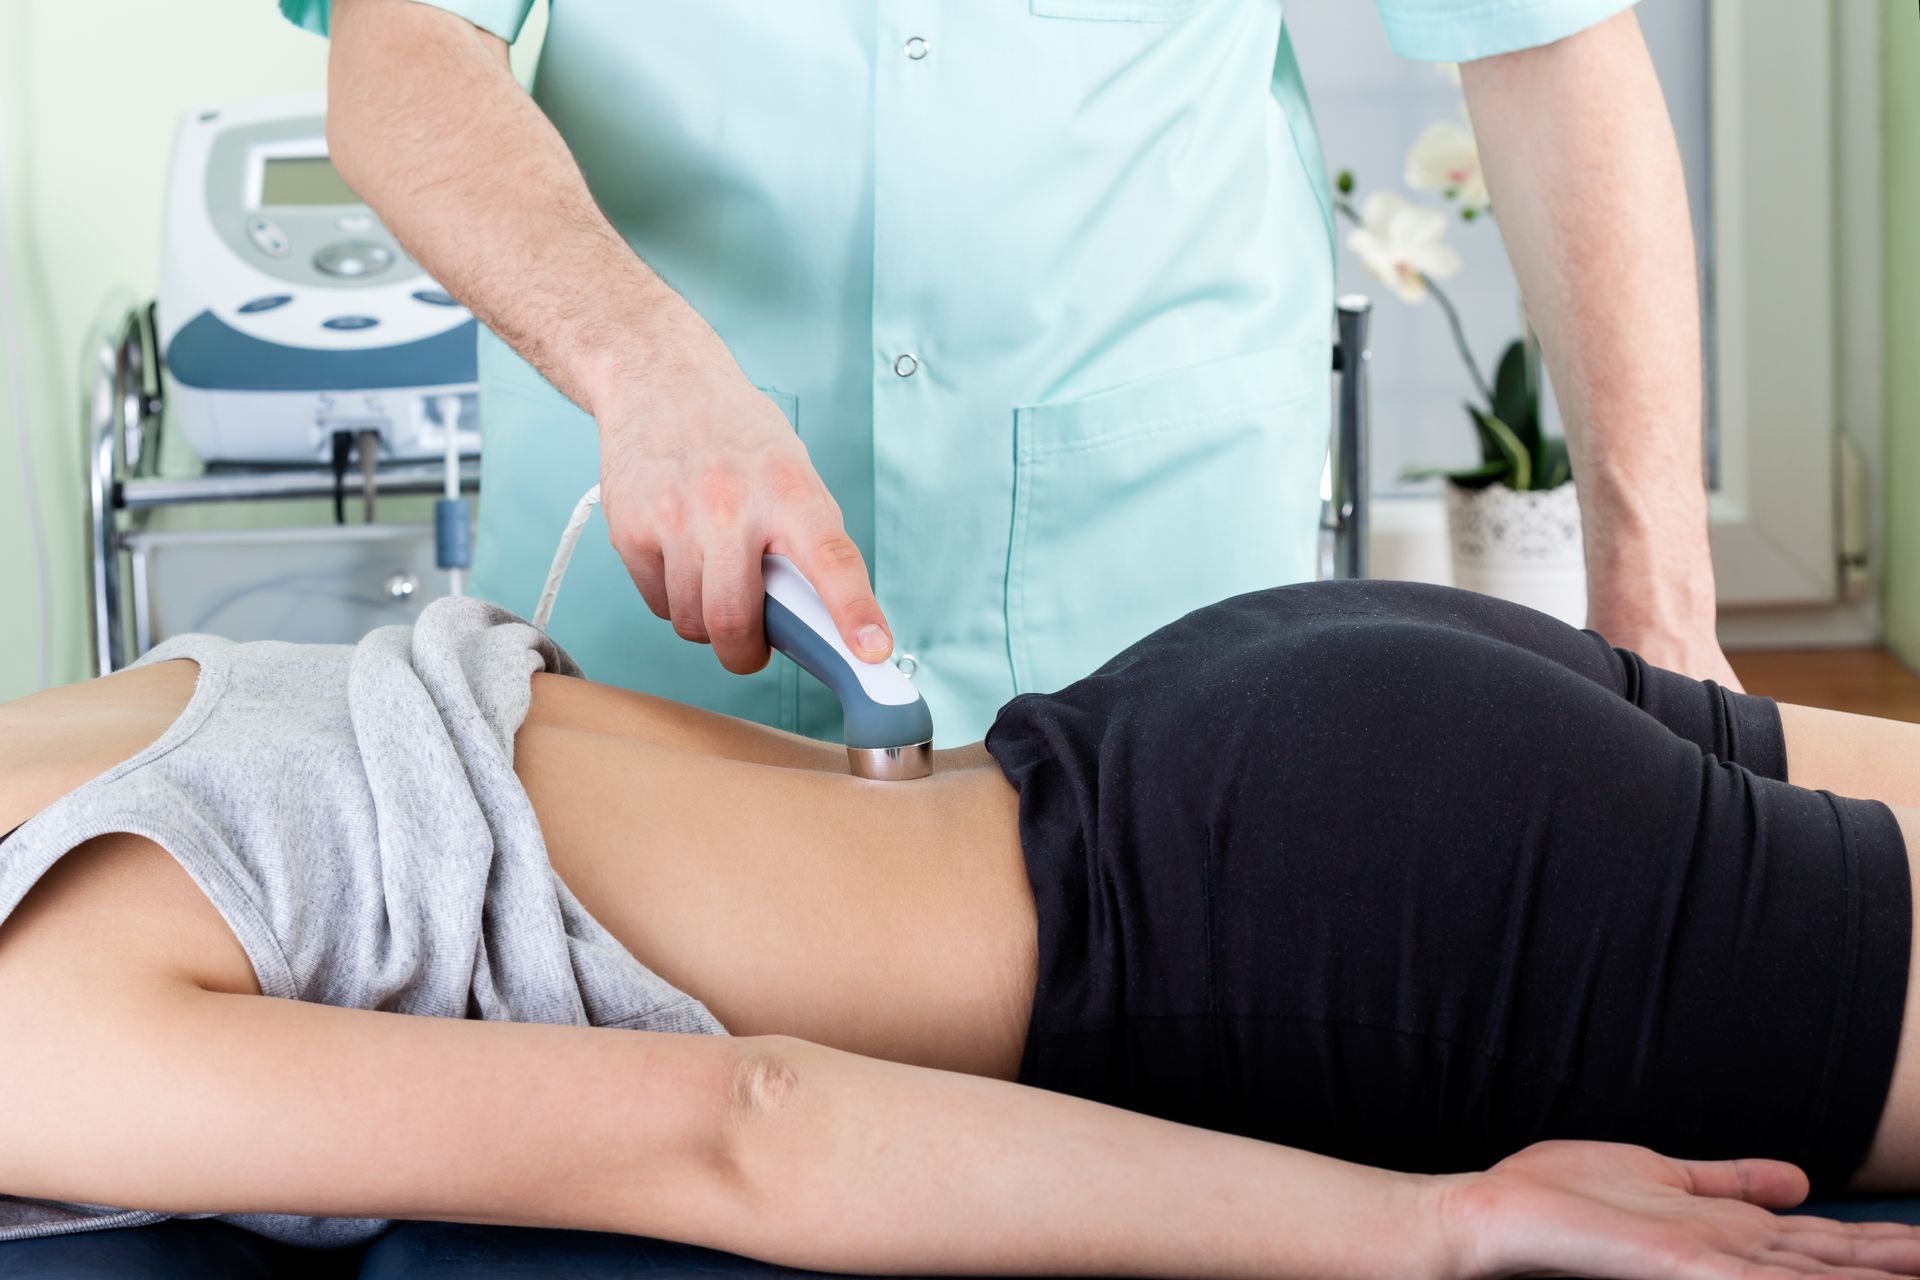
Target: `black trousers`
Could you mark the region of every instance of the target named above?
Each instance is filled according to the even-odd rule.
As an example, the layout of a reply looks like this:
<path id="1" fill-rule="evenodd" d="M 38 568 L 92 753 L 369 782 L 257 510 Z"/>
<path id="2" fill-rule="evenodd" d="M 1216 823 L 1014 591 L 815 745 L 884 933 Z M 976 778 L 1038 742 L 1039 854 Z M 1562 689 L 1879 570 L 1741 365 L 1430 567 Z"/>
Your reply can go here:
<path id="1" fill-rule="evenodd" d="M 1022 1072 L 1027 1082 L 1167 1117 L 1390 1167 L 1430 1171 L 1480 1168 L 1540 1138 L 1574 1137 L 1639 1142 L 1682 1157 L 1770 1156 L 1795 1161 L 1831 1187 L 1862 1161 L 1888 1089 L 1907 984 L 1911 906 L 1904 842 L 1888 808 L 1790 786 L 1775 704 L 1669 673 L 1546 616 L 1470 593 L 1398 583 L 1316 583 L 1254 593 L 1188 614 L 1060 693 L 1021 696 L 1002 710 L 986 744 L 1021 793 L 1021 831 L 1040 916 L 1040 978 Z"/>

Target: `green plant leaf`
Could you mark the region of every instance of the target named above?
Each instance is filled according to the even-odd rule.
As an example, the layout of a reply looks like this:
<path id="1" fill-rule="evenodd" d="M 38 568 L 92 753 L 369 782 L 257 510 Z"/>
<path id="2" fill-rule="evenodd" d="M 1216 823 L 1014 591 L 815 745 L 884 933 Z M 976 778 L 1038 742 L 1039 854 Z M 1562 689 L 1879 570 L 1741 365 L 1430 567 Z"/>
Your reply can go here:
<path id="1" fill-rule="evenodd" d="M 1534 365 L 1523 341 L 1515 341 L 1505 350 L 1497 370 L 1491 412 L 1509 427 L 1530 453 L 1537 452 L 1540 440 L 1539 389 L 1535 384 Z"/>
<path id="2" fill-rule="evenodd" d="M 1451 470 L 1439 467 L 1409 468 L 1402 471 L 1399 478 L 1403 482 L 1412 482 L 1436 478 L 1444 478 L 1459 487 L 1466 489 L 1483 488 L 1507 475 L 1510 469 L 1507 463 L 1503 460 L 1486 462 L 1474 468 L 1459 470 Z"/>
<path id="3" fill-rule="evenodd" d="M 1516 491 L 1526 491 L 1532 487 L 1532 456 L 1508 424 L 1496 416 L 1487 413 L 1469 404 L 1468 410 L 1480 435 L 1484 457 L 1487 463 L 1503 462 L 1508 472 L 1507 484 Z"/>
<path id="4" fill-rule="evenodd" d="M 1535 473 L 1539 480 L 1539 486 L 1542 490 L 1555 488 L 1571 479 L 1571 461 L 1566 440 L 1559 436 L 1543 436 L 1536 454 Z"/>

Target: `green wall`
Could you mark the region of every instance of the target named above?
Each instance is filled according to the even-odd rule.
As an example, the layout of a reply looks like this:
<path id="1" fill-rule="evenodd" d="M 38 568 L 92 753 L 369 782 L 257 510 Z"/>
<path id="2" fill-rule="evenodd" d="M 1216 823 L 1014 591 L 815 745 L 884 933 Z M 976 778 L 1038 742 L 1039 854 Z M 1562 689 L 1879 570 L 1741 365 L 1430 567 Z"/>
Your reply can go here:
<path id="1" fill-rule="evenodd" d="M 187 108 L 234 99 L 323 88 L 327 45 L 281 19 L 275 0 L 0 0 L 0 207 L 5 237 L 0 246 L 0 332 L 0 377 L 0 701 L 29 692 L 42 685 L 41 635 L 49 642 L 44 681 L 59 684 L 91 675 L 86 601 L 85 504 L 79 373 L 83 342 L 111 298 L 119 308 L 155 294 L 163 192 L 175 123 Z M 324 519 L 325 507 L 281 507 L 182 513 L 168 524 L 275 523 Z M 48 606 L 39 605 L 29 516 L 34 505 L 47 555 Z M 522 74 L 529 67 L 544 26 L 538 16 L 514 53 Z M 22 432 L 31 458 L 31 478 L 20 457 Z"/>
<path id="2" fill-rule="evenodd" d="M 234 98 L 310 90 L 324 85 L 325 44 L 282 21 L 272 0 L 195 0 L 181 5 L 146 0 L 62 0 L 58 3 L 0 3 L 0 125 L 3 129 L 7 280 L 19 338 L 16 350 L 0 354 L 0 513 L 0 700 L 38 687 L 41 627 L 18 433 L 24 429 L 31 448 L 33 489 L 47 552 L 49 679 L 58 684 L 89 675 L 85 593 L 84 479 L 78 382 L 82 341 L 109 294 L 150 299 L 156 287 L 162 196 L 175 121 L 188 106 Z"/>
<path id="3" fill-rule="evenodd" d="M 1883 578 L 1884 619 L 1888 645 L 1910 665 L 1920 665 L 1920 358 L 1920 225 L 1920 19 L 1911 0 L 1886 0 L 1883 6 L 1882 71 L 1884 118 L 1886 373 L 1886 439 L 1885 462 L 1887 545 Z"/>

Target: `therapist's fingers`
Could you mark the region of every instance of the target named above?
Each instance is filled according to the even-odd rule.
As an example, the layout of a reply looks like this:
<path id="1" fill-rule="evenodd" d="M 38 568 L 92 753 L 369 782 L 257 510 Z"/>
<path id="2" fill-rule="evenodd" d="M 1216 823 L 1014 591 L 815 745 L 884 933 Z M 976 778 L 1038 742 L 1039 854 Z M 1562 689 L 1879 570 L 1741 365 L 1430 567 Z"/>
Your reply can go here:
<path id="1" fill-rule="evenodd" d="M 858 657 L 873 663 L 885 659 L 892 649 L 892 635 L 871 587 L 868 569 L 857 546 L 846 533 L 829 498 L 827 505 L 816 507 L 795 519 L 795 529 L 778 537 L 776 548 L 788 555 L 816 589 L 849 649 Z"/>
<path id="2" fill-rule="evenodd" d="M 610 540 L 633 582 L 649 608 L 656 616 L 664 620 L 671 616 L 668 591 L 666 585 L 665 558 L 659 542 L 648 533 L 624 530 L 610 520 Z"/>
<path id="3" fill-rule="evenodd" d="M 684 639 L 698 643 L 707 643 L 709 638 L 704 617 L 703 591 L 704 553 L 701 545 L 690 540 L 683 540 L 668 546 L 666 554 L 665 575 L 672 624 L 676 633 Z"/>
<path id="4" fill-rule="evenodd" d="M 707 634 L 719 661 L 731 673 L 746 675 L 762 670 L 771 656 L 764 634 L 765 597 L 760 565 L 762 539 L 749 539 L 743 531 L 735 530 L 716 536 L 705 549 L 703 584 L 703 615 Z"/>

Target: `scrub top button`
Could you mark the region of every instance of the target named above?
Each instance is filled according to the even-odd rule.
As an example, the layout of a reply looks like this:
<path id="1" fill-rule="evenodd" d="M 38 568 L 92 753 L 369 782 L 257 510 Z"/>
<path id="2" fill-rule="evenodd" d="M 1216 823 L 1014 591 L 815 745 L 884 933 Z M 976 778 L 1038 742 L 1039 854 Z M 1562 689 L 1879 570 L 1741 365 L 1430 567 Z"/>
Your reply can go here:
<path id="1" fill-rule="evenodd" d="M 902 378 L 913 376 L 919 367 L 919 363 L 916 357 L 910 353 L 904 353 L 896 357 L 893 363 L 893 371 Z"/>
<path id="2" fill-rule="evenodd" d="M 903 676 L 911 680 L 917 672 L 918 666 L 916 658 L 911 653 L 904 653 L 894 658 L 894 664 Z"/>
<path id="3" fill-rule="evenodd" d="M 928 41 L 922 37 L 916 36 L 907 40 L 904 47 L 904 51 L 907 57 L 912 60 L 920 60 L 928 56 L 930 49 Z"/>

